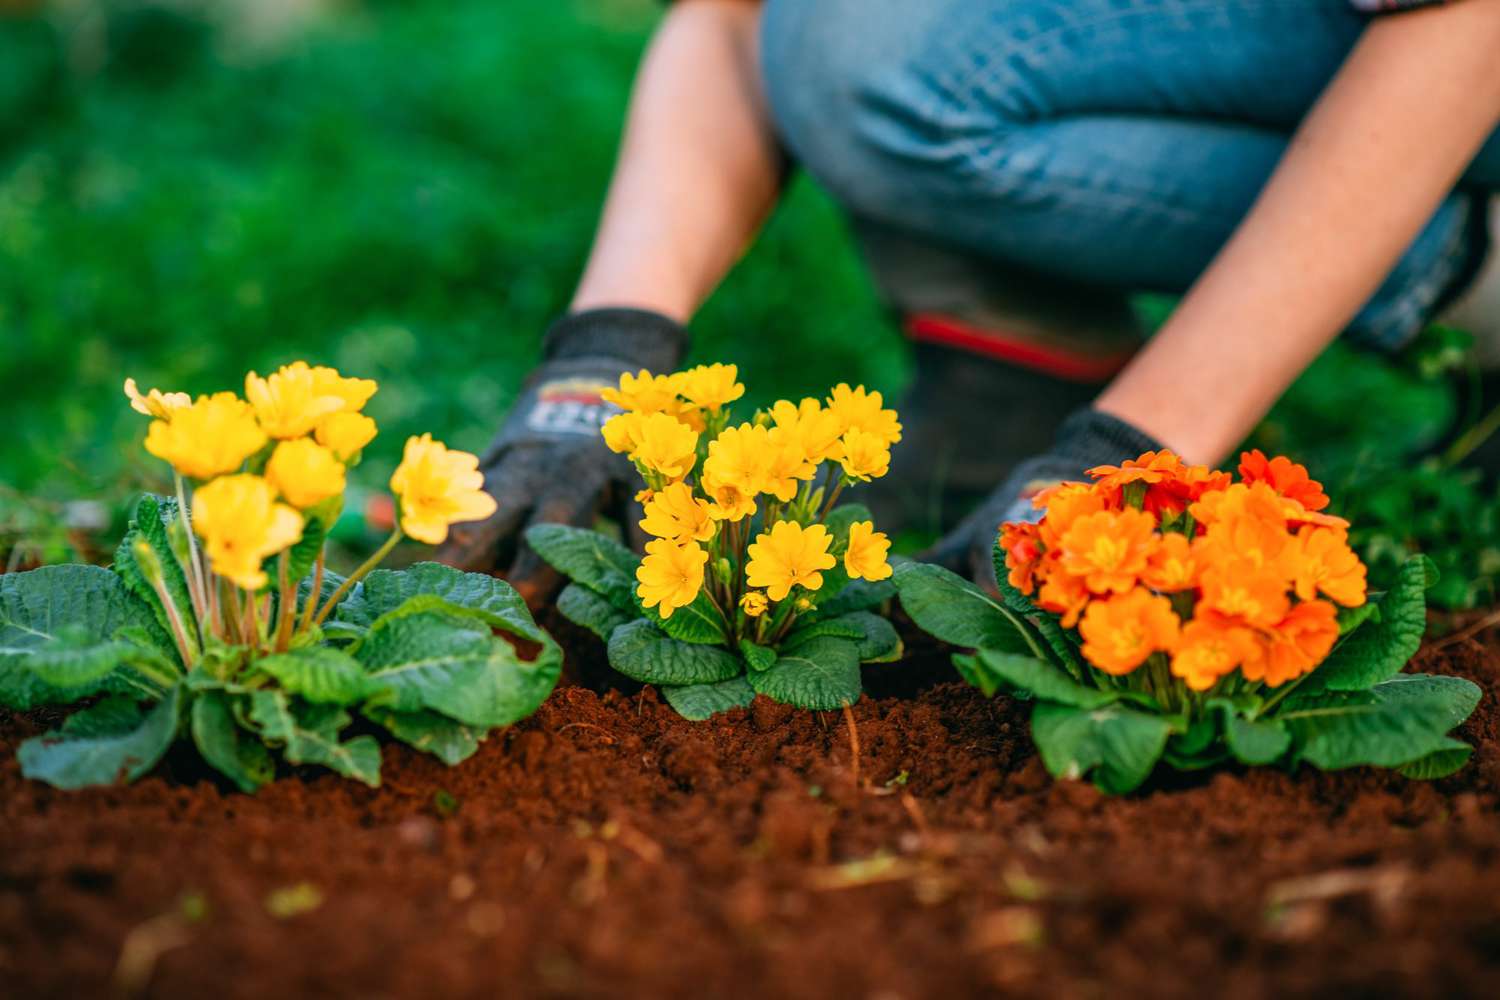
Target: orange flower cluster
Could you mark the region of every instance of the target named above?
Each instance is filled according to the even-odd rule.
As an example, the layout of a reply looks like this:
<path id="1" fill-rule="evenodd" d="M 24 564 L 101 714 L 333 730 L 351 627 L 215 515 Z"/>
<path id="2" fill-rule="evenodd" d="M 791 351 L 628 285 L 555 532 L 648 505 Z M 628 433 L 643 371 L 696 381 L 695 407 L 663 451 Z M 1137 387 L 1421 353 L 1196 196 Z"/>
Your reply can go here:
<path id="1" fill-rule="evenodd" d="M 1330 500 L 1304 467 L 1281 457 L 1269 459 L 1257 450 L 1242 454 L 1237 483 L 1230 474 L 1186 464 L 1169 451 L 1148 452 L 1137 459 L 1089 470 L 1093 483 L 1063 483 L 1035 497 L 1034 506 L 1047 512 L 1039 523 L 1006 523 L 999 533 L 1010 584 L 1081 635 L 1083 656 L 1099 670 L 1115 676 L 1129 675 L 1156 653 L 1169 661 L 1171 673 L 1193 690 L 1206 691 L 1237 668 L 1246 680 L 1274 687 L 1311 671 L 1329 654 L 1339 634 L 1336 605 L 1358 607 L 1366 600 L 1366 569 L 1347 543 L 1347 522 L 1322 512 Z"/>

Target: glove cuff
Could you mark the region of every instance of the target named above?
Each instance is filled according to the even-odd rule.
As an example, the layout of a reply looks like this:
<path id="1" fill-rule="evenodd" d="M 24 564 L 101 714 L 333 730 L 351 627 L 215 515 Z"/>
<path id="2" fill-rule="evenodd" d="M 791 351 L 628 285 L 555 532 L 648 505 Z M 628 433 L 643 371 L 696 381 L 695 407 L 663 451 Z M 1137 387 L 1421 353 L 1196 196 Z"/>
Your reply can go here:
<path id="1" fill-rule="evenodd" d="M 687 347 L 687 331 L 682 325 L 664 315 L 646 310 L 626 308 L 599 308 L 569 314 L 554 322 L 543 338 L 543 358 L 549 361 L 602 357 L 619 360 L 659 374 L 674 371 Z"/>
<path id="2" fill-rule="evenodd" d="M 1060 425 L 1051 454 L 1072 461 L 1083 470 L 1105 464 L 1111 464 L 1136 457 L 1144 452 L 1161 450 L 1163 445 L 1150 436 L 1122 419 L 1092 408 L 1086 408 L 1074 412 Z"/>

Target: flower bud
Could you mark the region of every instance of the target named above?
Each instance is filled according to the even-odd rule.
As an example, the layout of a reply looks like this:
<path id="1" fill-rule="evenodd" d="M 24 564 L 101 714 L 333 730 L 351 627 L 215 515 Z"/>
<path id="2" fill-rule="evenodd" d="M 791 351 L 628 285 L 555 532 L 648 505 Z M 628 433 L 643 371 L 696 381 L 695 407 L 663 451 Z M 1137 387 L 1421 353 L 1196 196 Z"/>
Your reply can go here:
<path id="1" fill-rule="evenodd" d="M 137 565 L 142 575 L 150 586 L 154 589 L 160 588 L 163 583 L 163 572 L 160 560 L 156 552 L 146 539 L 141 538 L 134 543 L 132 550 Z"/>
<path id="2" fill-rule="evenodd" d="M 728 584 L 732 577 L 732 565 L 727 557 L 721 557 L 713 564 L 713 572 L 716 579 L 722 584 Z"/>

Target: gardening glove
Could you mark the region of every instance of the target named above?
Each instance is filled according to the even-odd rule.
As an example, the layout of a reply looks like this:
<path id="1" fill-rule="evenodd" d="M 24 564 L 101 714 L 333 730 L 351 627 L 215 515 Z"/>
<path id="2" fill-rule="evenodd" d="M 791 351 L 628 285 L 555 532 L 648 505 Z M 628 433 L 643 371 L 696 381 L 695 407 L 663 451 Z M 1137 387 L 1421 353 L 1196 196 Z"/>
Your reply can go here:
<path id="1" fill-rule="evenodd" d="M 610 452 L 600 434 L 601 424 L 619 410 L 602 399 L 599 391 L 616 385 L 622 373 L 643 368 L 658 374 L 674 370 L 686 346 L 687 332 L 678 322 L 649 311 L 609 307 L 570 314 L 553 324 L 544 338 L 543 363 L 528 379 L 493 443 L 480 460 L 487 490 L 497 503 L 497 511 L 485 521 L 455 525 L 437 558 L 464 570 L 487 572 L 500 570 L 530 604 L 548 599 L 562 581 L 524 542 L 524 527 L 545 521 L 587 527 L 600 512 L 617 515 L 633 538 L 642 515 L 635 500 L 634 471 L 626 457 Z"/>
<path id="2" fill-rule="evenodd" d="M 1085 470 L 1104 464 L 1113 464 L 1163 447 L 1152 438 L 1121 419 L 1091 408 L 1075 411 L 1060 426 L 1048 453 L 1021 462 L 996 490 L 950 532 L 919 558 L 945 566 L 994 591 L 997 587 L 992 554 L 1001 523 L 1009 521 L 1039 521 L 1044 511 L 1032 507 L 1032 497 L 1058 482 L 1086 480 Z"/>

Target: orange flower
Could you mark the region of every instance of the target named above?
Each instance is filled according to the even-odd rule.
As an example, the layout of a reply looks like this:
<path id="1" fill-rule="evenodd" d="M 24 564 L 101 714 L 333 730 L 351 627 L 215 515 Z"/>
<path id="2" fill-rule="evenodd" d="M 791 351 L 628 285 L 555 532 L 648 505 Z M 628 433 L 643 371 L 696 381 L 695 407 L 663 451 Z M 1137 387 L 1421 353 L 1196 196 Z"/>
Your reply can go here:
<path id="1" fill-rule="evenodd" d="M 1332 600 L 1347 607 L 1358 607 L 1366 601 L 1366 568 L 1347 544 L 1347 536 L 1338 530 L 1307 525 L 1297 532 L 1294 567 L 1294 584 L 1297 595 L 1302 601 L 1312 601 L 1319 591 Z"/>
<path id="2" fill-rule="evenodd" d="M 1006 554 L 1006 564 L 1009 570 L 1008 578 L 1009 584 L 1028 596 L 1034 591 L 1036 571 L 1041 555 L 1039 526 L 1029 522 L 1007 522 L 1001 526 L 998 544 Z"/>
<path id="3" fill-rule="evenodd" d="M 1162 536 L 1159 546 L 1151 555 L 1141 578 L 1144 583 L 1155 591 L 1169 593 L 1192 589 L 1197 586 L 1200 569 L 1198 560 L 1192 550 L 1192 544 L 1186 536 L 1173 532 Z"/>
<path id="4" fill-rule="evenodd" d="M 1261 482 L 1269 484 L 1278 494 L 1296 502 L 1307 511 L 1314 512 L 1322 510 L 1330 503 L 1320 483 L 1311 479 L 1305 466 L 1295 463 L 1283 456 L 1268 459 L 1259 449 L 1242 453 L 1239 468 L 1242 481 L 1247 484 Z"/>
<path id="5" fill-rule="evenodd" d="M 1247 628 L 1233 624 L 1210 613 L 1198 615 L 1184 626 L 1171 660 L 1171 673 L 1183 679 L 1191 689 L 1199 691 L 1207 690 L 1245 661 L 1260 656 L 1253 633 Z"/>
<path id="6" fill-rule="evenodd" d="M 1269 627 L 1280 621 L 1287 613 L 1290 603 L 1287 593 L 1288 584 L 1281 576 L 1265 570 L 1248 559 L 1230 557 L 1211 564 L 1202 574 L 1202 595 L 1200 606 L 1257 627 Z"/>
<path id="7" fill-rule="evenodd" d="M 1168 599 L 1138 588 L 1123 595 L 1091 602 L 1079 625 L 1079 631 L 1084 640 L 1081 650 L 1087 661 L 1111 675 L 1129 674 L 1154 652 L 1171 650 L 1178 642 L 1180 623 Z"/>
<path id="8" fill-rule="evenodd" d="M 1298 604 L 1272 629 L 1264 634 L 1263 657 L 1245 662 L 1241 671 L 1248 680 L 1262 680 L 1269 686 L 1277 686 L 1311 671 L 1325 659 L 1338 639 L 1339 631 L 1335 607 L 1326 601 L 1317 600 Z"/>
<path id="9" fill-rule="evenodd" d="M 1096 485 L 1104 489 L 1117 489 L 1134 482 L 1156 484 L 1177 476 L 1182 464 L 1180 458 L 1169 450 L 1145 452 L 1137 458 L 1124 461 L 1119 466 L 1101 465 L 1087 470 L 1087 474 L 1097 481 Z"/>
<path id="10" fill-rule="evenodd" d="M 1080 615 L 1089 603 L 1090 594 L 1082 578 L 1058 571 L 1046 573 L 1036 599 L 1037 606 L 1046 611 L 1060 615 L 1062 627 L 1071 628 L 1077 624 Z M 1053 570 L 1059 558 L 1050 555 L 1044 559 L 1042 566 Z"/>
<path id="11" fill-rule="evenodd" d="M 1045 510 L 1045 515 L 1040 525 L 1041 532 L 1040 537 L 1046 549 L 1051 550 L 1057 548 L 1062 537 L 1077 519 L 1107 509 L 1103 492 L 1088 484 L 1069 482 L 1063 482 L 1043 490 L 1032 499 L 1034 509 Z"/>
<path id="12" fill-rule="evenodd" d="M 1082 577 L 1088 589 L 1095 594 L 1123 593 L 1133 588 L 1159 542 L 1154 530 L 1157 523 L 1152 515 L 1132 509 L 1117 511 L 1103 511 L 1085 516 L 1074 522 L 1062 539 L 1062 569 L 1069 574 Z"/>
<path id="13" fill-rule="evenodd" d="M 1213 562 L 1232 558 L 1247 561 L 1252 567 L 1283 574 L 1282 562 L 1293 539 L 1287 530 L 1282 501 L 1268 486 L 1235 484 L 1223 491 L 1206 494 L 1189 509 L 1194 517 L 1207 525 L 1203 544 Z"/>
<path id="14" fill-rule="evenodd" d="M 1146 452 L 1136 459 L 1124 461 L 1120 466 L 1098 466 L 1087 471 L 1089 475 L 1098 479 L 1096 486 L 1112 496 L 1127 485 L 1139 482 L 1147 485 L 1142 508 L 1157 515 L 1180 512 L 1207 491 L 1226 487 L 1230 481 L 1230 475 L 1201 466 L 1185 465 L 1175 453 L 1164 451 Z"/>

